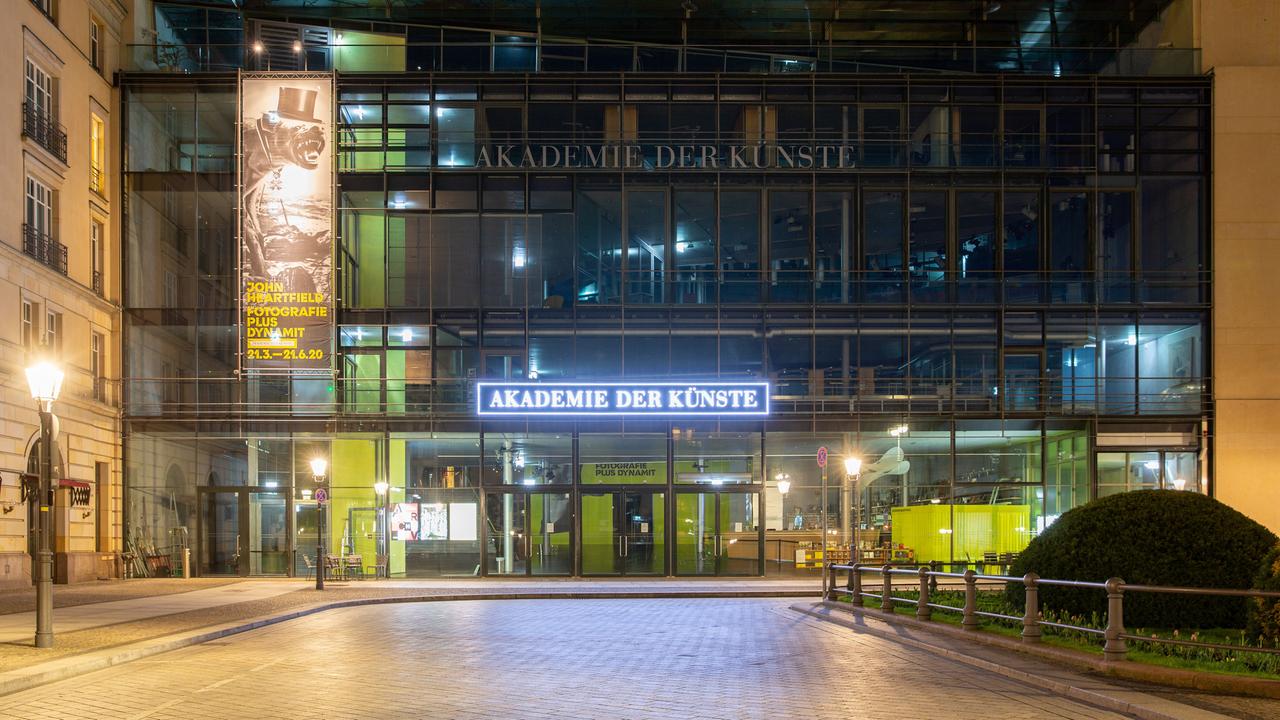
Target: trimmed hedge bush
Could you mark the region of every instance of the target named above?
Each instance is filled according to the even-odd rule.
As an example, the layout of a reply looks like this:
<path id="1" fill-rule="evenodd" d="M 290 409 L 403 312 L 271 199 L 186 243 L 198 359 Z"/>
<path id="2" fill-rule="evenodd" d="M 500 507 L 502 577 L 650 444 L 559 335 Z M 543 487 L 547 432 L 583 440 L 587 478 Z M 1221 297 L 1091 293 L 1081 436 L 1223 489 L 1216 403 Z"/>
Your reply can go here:
<path id="1" fill-rule="evenodd" d="M 1249 602 L 1248 627 L 1248 640 L 1255 641 L 1260 639 L 1264 645 L 1275 647 L 1280 641 L 1280 600 L 1267 598 L 1253 598 Z M 1253 588 L 1268 591 L 1280 591 L 1280 546 L 1276 546 L 1266 555 L 1256 576 Z"/>
<path id="2" fill-rule="evenodd" d="M 1266 528 L 1233 509 L 1209 497 L 1192 492 L 1165 490 L 1143 490 L 1107 496 L 1066 512 L 1027 547 L 1010 569 L 1010 575 L 1021 576 L 1031 571 L 1044 578 L 1101 582 L 1116 576 L 1131 584 L 1243 589 L 1252 586 L 1264 557 L 1277 543 L 1277 537 Z M 1249 603 L 1244 598 L 1205 598 L 1164 594 L 1129 592 L 1124 599 L 1125 628 L 1245 628 Z M 1085 617 L 1106 615 L 1106 598 L 1103 590 L 1040 587 L 1041 608 Z M 1006 589 L 1006 598 L 1021 610 L 1026 602 L 1021 583 L 1010 583 Z"/>

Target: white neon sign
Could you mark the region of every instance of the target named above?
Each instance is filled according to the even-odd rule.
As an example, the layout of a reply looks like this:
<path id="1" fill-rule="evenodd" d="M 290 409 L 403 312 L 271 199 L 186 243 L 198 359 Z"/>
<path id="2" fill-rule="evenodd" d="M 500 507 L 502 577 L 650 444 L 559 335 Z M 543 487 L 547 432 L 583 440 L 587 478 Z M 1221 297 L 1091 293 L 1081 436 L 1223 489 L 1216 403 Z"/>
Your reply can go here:
<path id="1" fill-rule="evenodd" d="M 591 416 L 763 416 L 769 414 L 769 386 L 767 382 L 639 383 L 603 383 L 481 382 L 477 385 L 477 414 L 484 416 L 537 416 L 560 415 Z"/>

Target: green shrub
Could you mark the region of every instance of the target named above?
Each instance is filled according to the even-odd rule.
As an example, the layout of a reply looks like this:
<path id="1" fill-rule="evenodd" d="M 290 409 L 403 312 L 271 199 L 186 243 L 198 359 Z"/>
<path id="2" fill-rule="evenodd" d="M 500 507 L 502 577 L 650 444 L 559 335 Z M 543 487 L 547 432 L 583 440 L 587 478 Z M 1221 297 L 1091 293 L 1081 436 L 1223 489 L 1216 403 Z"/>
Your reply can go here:
<path id="1" fill-rule="evenodd" d="M 1264 644 L 1273 646 L 1280 641 L 1280 599 L 1257 598 L 1249 600 L 1248 629 L 1248 637 L 1253 640 L 1261 639 Z M 1262 562 L 1254 581 L 1253 588 L 1270 591 L 1280 591 L 1280 545 L 1269 551 Z"/>
<path id="2" fill-rule="evenodd" d="M 1277 537 L 1261 525 L 1212 498 L 1191 492 L 1150 490 L 1124 493 L 1102 498 L 1065 513 L 1029 545 L 1009 571 L 1015 577 L 1031 571 L 1044 578 L 1101 582 L 1116 576 L 1131 584 L 1241 589 L 1251 587 L 1263 558 L 1277 544 Z M 1154 593 L 1126 592 L 1124 599 L 1125 627 L 1182 628 L 1245 628 L 1248 602 L 1241 598 L 1214 598 Z M 1103 590 L 1040 587 L 1041 608 L 1070 615 L 1106 615 L 1106 598 Z M 1006 598 L 1019 609 L 1024 606 L 1024 589 L 1020 583 L 1009 583 Z"/>

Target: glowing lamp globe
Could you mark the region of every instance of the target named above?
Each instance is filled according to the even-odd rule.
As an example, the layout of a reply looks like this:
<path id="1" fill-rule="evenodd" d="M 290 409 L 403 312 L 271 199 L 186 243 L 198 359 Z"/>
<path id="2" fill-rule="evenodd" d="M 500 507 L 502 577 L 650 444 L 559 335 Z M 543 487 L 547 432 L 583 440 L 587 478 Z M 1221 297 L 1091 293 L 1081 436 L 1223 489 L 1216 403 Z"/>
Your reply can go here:
<path id="1" fill-rule="evenodd" d="M 49 362 L 40 362 L 26 369 L 26 375 L 32 398 L 46 404 L 51 403 L 57 399 L 64 377 L 64 372 L 57 366 Z"/>

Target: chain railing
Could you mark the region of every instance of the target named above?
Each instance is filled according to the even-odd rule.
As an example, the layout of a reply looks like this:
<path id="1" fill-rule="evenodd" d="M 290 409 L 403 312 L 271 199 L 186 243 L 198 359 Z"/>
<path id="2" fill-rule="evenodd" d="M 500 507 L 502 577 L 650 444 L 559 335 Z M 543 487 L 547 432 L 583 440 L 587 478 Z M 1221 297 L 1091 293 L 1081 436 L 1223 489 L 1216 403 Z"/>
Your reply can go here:
<path id="1" fill-rule="evenodd" d="M 961 573 L 933 571 L 925 567 L 910 569 L 889 565 L 871 566 L 856 564 L 828 564 L 825 576 L 824 601 L 838 601 L 840 593 L 848 593 L 852 607 L 865 607 L 868 598 L 878 601 L 881 612 L 895 613 L 900 605 L 911 605 L 918 620 L 931 621 L 933 611 L 961 614 L 961 627 L 969 632 L 979 630 L 983 618 L 1021 626 L 1020 638 L 1023 643 L 1037 643 L 1042 640 L 1044 627 L 1098 636 L 1102 639 L 1104 660 L 1121 661 L 1127 659 L 1129 641 L 1134 641 L 1218 650 L 1280 654 L 1280 648 L 1248 647 L 1195 640 L 1138 635 L 1128 632 L 1124 625 L 1124 594 L 1135 592 L 1192 596 L 1280 599 L 1280 592 L 1246 589 L 1224 589 L 1128 584 L 1115 576 L 1103 582 L 1078 581 L 1041 578 L 1033 572 L 1021 576 L 989 575 L 970 570 Z M 1043 586 L 1083 589 L 1104 593 L 1107 601 L 1106 626 L 1102 629 L 1043 619 L 1038 591 Z M 979 610 L 977 600 L 979 582 L 988 583 L 1021 583 L 1025 593 L 1025 610 L 1021 616 Z M 939 579 L 963 582 L 964 601 L 961 607 L 932 602 L 932 593 L 936 591 Z M 894 596 L 894 576 L 912 578 L 916 598 Z M 862 574 L 879 575 L 879 593 L 866 591 Z M 839 588 L 837 571 L 847 571 L 845 587 Z"/>
<path id="2" fill-rule="evenodd" d="M 63 275 L 67 275 L 68 271 L 67 247 L 32 225 L 23 224 L 23 252 Z"/>
<path id="3" fill-rule="evenodd" d="M 34 103 L 28 101 L 23 104 L 23 135 L 31 138 L 39 145 L 47 150 L 65 164 L 67 160 L 67 135 L 64 127 L 60 124 L 47 112 Z"/>

